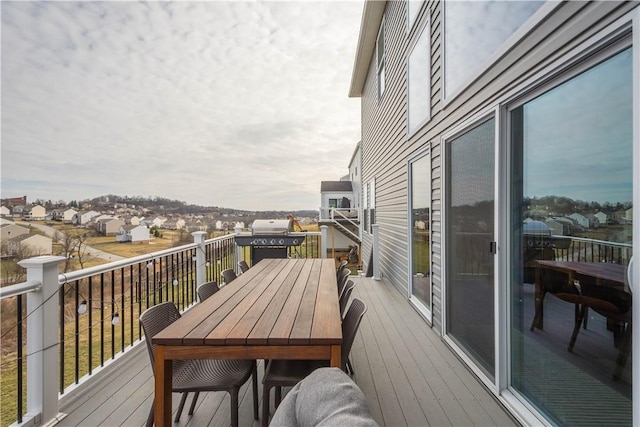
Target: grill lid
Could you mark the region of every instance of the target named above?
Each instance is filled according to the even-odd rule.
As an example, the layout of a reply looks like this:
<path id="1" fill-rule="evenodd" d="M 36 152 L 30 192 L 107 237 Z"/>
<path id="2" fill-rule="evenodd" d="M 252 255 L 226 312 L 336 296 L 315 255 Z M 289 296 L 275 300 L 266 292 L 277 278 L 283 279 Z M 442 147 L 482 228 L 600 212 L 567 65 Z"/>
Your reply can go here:
<path id="1" fill-rule="evenodd" d="M 253 235 L 286 235 L 293 230 L 293 225 L 291 220 L 278 220 L 258 219 L 253 222 L 251 229 Z"/>

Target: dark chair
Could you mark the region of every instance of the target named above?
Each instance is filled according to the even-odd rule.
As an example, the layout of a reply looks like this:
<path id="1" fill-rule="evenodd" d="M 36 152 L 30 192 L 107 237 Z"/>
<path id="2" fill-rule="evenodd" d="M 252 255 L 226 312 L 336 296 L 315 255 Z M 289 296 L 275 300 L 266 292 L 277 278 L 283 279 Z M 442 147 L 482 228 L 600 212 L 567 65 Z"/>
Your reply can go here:
<path id="1" fill-rule="evenodd" d="M 607 329 L 613 333 L 614 345 L 618 350 L 618 355 L 613 380 L 620 380 L 630 352 L 632 327 L 632 295 L 626 291 L 607 286 L 595 284 L 592 278 L 579 276 L 580 280 L 580 310 L 574 325 L 574 328 L 568 349 L 568 351 L 573 351 L 581 325 L 586 329 L 586 317 L 589 308 L 607 319 Z"/>
<path id="2" fill-rule="evenodd" d="M 336 276 L 338 279 L 341 272 L 341 271 L 347 268 L 348 262 L 347 260 L 342 260 L 336 270 Z"/>
<path id="3" fill-rule="evenodd" d="M 197 289 L 197 293 L 199 298 L 201 302 L 217 292 L 220 289 L 216 281 L 212 281 L 201 284 Z"/>
<path id="4" fill-rule="evenodd" d="M 346 283 L 351 273 L 349 269 L 343 269 L 338 278 L 337 277 L 338 292 L 339 296 L 341 294 Z"/>
<path id="5" fill-rule="evenodd" d="M 355 286 L 355 284 L 352 280 L 348 280 L 343 288 L 342 292 L 339 296 L 339 304 L 341 317 L 344 317 L 346 306 L 352 292 Z"/>
<path id="6" fill-rule="evenodd" d="M 535 286 L 541 286 L 541 294 L 538 301 L 535 302 L 535 314 L 530 329 L 532 332 L 542 317 L 542 310 L 543 300 L 548 292 L 565 302 L 574 303 L 574 317 L 577 322 L 580 314 L 580 297 L 578 289 L 573 283 L 569 283 L 569 274 L 549 269 L 538 268 L 537 274 L 540 276 L 536 279 L 540 283 Z"/>
<path id="7" fill-rule="evenodd" d="M 189 392 L 195 392 L 188 415 L 192 415 L 200 392 L 207 391 L 226 391 L 230 394 L 231 406 L 231 422 L 234 427 L 238 427 L 238 395 L 240 387 L 252 376 L 253 380 L 253 394 L 254 418 L 258 419 L 257 373 L 255 361 L 247 360 L 222 360 L 205 359 L 201 360 L 173 360 L 172 391 L 182 393 L 181 400 L 175 416 L 175 422 L 179 421 L 187 396 Z M 151 338 L 181 317 L 180 313 L 172 302 L 164 302 L 151 307 L 141 314 L 139 319 L 145 335 L 145 339 L 153 371 L 155 376 L 154 351 Z M 153 425 L 154 419 L 154 405 L 152 405 L 147 421 L 147 426 Z"/>
<path id="8" fill-rule="evenodd" d="M 619 351 L 613 379 L 620 379 L 630 352 L 631 322 L 632 311 L 631 306 L 632 297 L 628 292 L 608 286 L 596 284 L 596 280 L 592 277 L 577 274 L 575 278 L 579 284 L 569 283 L 569 274 L 547 269 L 541 269 L 538 273 L 540 282 L 543 287 L 540 301 L 536 302 L 536 311 L 530 329 L 533 331 L 541 315 L 541 306 L 545 295 L 549 293 L 566 302 L 574 304 L 574 326 L 567 350 L 572 353 L 581 327 L 587 328 L 587 311 L 591 309 L 606 318 L 608 327 L 613 333 L 615 346 Z"/>
<path id="9" fill-rule="evenodd" d="M 250 268 L 246 261 L 244 260 L 242 260 L 238 262 L 238 266 L 239 266 L 242 272 L 243 273 L 244 273 Z"/>
<path id="10" fill-rule="evenodd" d="M 281 399 L 281 387 L 295 386 L 300 381 L 316 369 L 322 367 L 326 367 L 329 365 L 328 361 L 322 360 L 271 360 L 267 366 L 265 372 L 263 379 L 263 398 L 262 425 L 267 427 L 269 419 L 269 397 L 271 388 L 276 387 L 275 400 L 276 408 L 279 404 Z M 351 348 L 361 321 L 367 309 L 366 303 L 358 299 L 354 299 L 349 308 L 342 323 L 343 342 L 341 350 L 341 369 L 345 371 Z"/>
<path id="11" fill-rule="evenodd" d="M 230 283 L 237 278 L 237 276 L 234 270 L 230 269 L 227 269 L 220 272 L 224 279 L 226 285 Z"/>

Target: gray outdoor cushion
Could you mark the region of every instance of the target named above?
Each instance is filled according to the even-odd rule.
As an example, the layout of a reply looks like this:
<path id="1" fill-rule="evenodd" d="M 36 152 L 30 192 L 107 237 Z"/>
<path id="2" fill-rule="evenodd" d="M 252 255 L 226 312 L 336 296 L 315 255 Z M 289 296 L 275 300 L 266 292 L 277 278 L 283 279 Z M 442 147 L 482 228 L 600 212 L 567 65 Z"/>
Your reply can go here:
<path id="1" fill-rule="evenodd" d="M 347 374 L 337 368 L 319 368 L 314 371 L 290 390 L 275 412 L 270 425 L 275 427 L 296 426 L 340 426 L 377 427 L 378 425 L 372 418 L 363 393 Z"/>

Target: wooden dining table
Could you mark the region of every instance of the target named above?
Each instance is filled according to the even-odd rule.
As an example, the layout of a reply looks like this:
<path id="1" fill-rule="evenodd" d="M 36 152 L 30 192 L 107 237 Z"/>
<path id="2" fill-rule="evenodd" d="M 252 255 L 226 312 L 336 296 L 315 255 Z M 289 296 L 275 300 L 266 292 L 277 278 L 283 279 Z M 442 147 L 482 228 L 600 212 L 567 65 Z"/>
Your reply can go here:
<path id="1" fill-rule="evenodd" d="M 155 346 L 155 421 L 157 426 L 171 425 L 172 401 L 172 360 L 189 359 L 297 359 L 328 360 L 332 367 L 341 367 L 341 355 L 342 335 L 335 265 L 333 259 L 263 259 L 210 297 L 184 313 L 182 317 L 152 338 L 152 342 Z"/>

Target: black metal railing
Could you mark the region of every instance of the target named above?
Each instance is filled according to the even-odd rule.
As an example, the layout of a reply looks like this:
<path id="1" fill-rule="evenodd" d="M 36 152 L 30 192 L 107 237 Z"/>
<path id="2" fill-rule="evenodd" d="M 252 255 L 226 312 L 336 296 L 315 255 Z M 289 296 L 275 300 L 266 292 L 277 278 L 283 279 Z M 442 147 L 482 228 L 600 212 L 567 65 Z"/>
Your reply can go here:
<path id="1" fill-rule="evenodd" d="M 137 257 L 59 275 L 58 299 L 59 345 L 59 377 L 57 391 L 61 395 L 78 386 L 108 364 L 133 347 L 144 337 L 138 318 L 147 308 L 165 301 L 173 301 L 182 312 L 197 302 L 197 281 L 221 281 L 221 272 L 228 268 L 236 269 L 238 259 L 249 259 L 247 248 L 235 246 L 234 234 L 205 241 L 201 245 L 194 243 Z M 15 298 L 15 322 L 11 328 L 3 328 L 3 338 L 11 336 L 10 340 L 4 340 L 1 368 L 3 397 L 1 427 L 8 426 L 16 420 L 23 423 L 26 397 L 23 383 L 26 345 L 23 339 L 23 324 L 26 317 L 22 294 L 3 297 L 3 306 L 12 304 L 11 299 Z M 321 233 L 309 233 L 302 245 L 289 247 L 289 257 L 316 258 L 321 256 Z M 199 269 L 205 273 L 203 278 L 197 279 Z"/>

